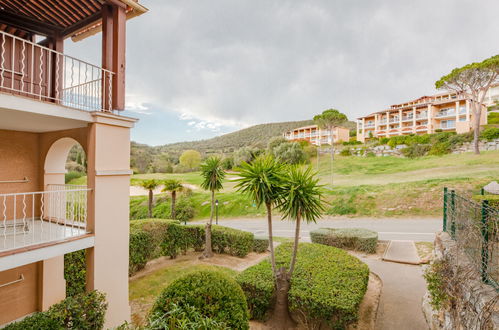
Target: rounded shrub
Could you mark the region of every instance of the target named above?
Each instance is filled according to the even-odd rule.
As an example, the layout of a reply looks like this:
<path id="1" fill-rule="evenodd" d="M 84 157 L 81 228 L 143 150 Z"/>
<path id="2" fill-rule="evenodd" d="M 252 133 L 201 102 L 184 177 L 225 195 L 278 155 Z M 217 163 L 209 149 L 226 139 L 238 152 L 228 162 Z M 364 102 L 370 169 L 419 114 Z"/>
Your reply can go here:
<path id="1" fill-rule="evenodd" d="M 312 242 L 346 249 L 356 250 L 368 253 L 375 253 L 378 239 L 378 235 L 377 232 L 361 228 L 340 228 L 336 229 L 332 228 L 321 228 L 316 230 L 311 231 L 310 234 Z"/>
<path id="2" fill-rule="evenodd" d="M 253 251 L 259 253 L 261 253 L 266 252 L 269 247 L 269 239 L 264 237 L 255 237 L 253 241 Z"/>
<path id="3" fill-rule="evenodd" d="M 363 298 L 366 291 L 369 277 L 369 269 L 364 263 L 340 249 L 324 245 L 309 243 L 300 243 L 297 256 L 296 267 L 291 279 L 291 287 L 288 295 L 289 307 L 292 317 L 307 328 L 320 329 L 324 328 L 343 329 L 357 319 L 359 305 Z M 275 301 L 275 288 L 271 266 L 269 260 L 265 260 L 260 263 L 247 269 L 238 275 L 236 279 L 245 292 L 252 318 L 264 320 Z M 284 243 L 276 248 L 276 261 L 277 267 L 289 267 L 293 247 L 293 243 Z"/>
<path id="4" fill-rule="evenodd" d="M 252 250 L 253 246 L 253 242 L 254 236 L 252 233 L 231 228 L 227 227 L 217 226 L 216 225 L 212 227 L 212 246 L 213 250 L 217 253 L 227 253 L 227 254 L 239 257 L 245 257 Z"/>
<path id="5" fill-rule="evenodd" d="M 157 318 L 169 313 L 169 308 L 174 304 L 181 308 L 193 308 L 204 317 L 224 324 L 231 329 L 249 329 L 247 304 L 244 293 L 235 280 L 220 272 L 214 271 L 201 270 L 187 274 L 171 283 L 158 297 L 151 311 L 151 317 L 150 324 Z"/>

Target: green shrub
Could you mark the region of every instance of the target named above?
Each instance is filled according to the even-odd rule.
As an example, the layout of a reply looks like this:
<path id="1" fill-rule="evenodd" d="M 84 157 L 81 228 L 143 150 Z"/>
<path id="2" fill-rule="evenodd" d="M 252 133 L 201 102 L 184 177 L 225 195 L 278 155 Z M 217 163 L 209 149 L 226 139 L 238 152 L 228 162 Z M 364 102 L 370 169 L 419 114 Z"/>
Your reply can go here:
<path id="1" fill-rule="evenodd" d="M 499 124 L 499 112 L 489 112 L 488 115 L 488 121 L 487 119 L 488 124 Z"/>
<path id="2" fill-rule="evenodd" d="M 190 199 L 186 198 L 180 198 L 176 204 L 175 208 L 176 214 L 176 220 L 186 223 L 188 221 L 192 220 L 195 216 L 195 208 L 192 201 Z"/>
<path id="3" fill-rule="evenodd" d="M 336 247 L 338 248 L 356 250 L 371 253 L 375 253 L 378 239 L 378 236 L 377 232 L 360 228 L 340 228 L 336 229 L 332 228 L 321 228 L 310 232 L 312 242 Z"/>
<path id="4" fill-rule="evenodd" d="M 233 256 L 242 257 L 246 256 L 252 250 L 253 246 L 253 240 L 254 236 L 252 233 L 231 228 L 218 226 L 212 226 L 212 247 L 215 252 L 220 253 L 226 253 Z"/>
<path id="5" fill-rule="evenodd" d="M 228 330 L 230 329 L 225 323 L 217 321 L 211 318 L 203 316 L 196 308 L 187 304 L 183 306 L 180 306 L 174 303 L 171 303 L 167 306 L 165 306 L 165 311 L 156 313 L 150 316 L 148 321 L 148 325 L 142 329 L 147 330 L 182 329 L 202 329 L 206 330 L 210 329 L 219 330 Z M 133 329 L 130 326 L 129 329 Z"/>
<path id="6" fill-rule="evenodd" d="M 319 328 L 323 325 L 327 325 L 332 328 L 339 329 L 356 320 L 359 305 L 367 289 L 369 270 L 367 266 L 359 260 L 342 250 L 332 247 L 318 244 L 300 243 L 297 258 L 296 268 L 291 280 L 291 287 L 288 295 L 290 312 L 302 324 L 306 324 L 308 328 Z M 258 264 L 247 269 L 237 276 L 237 280 L 245 292 L 252 317 L 258 319 L 264 319 L 273 302 L 274 292 L 274 286 L 271 265 L 267 259 Z M 278 268 L 284 266 L 288 268 L 292 252 L 292 243 L 282 243 L 276 250 L 276 262 Z"/>
<path id="7" fill-rule="evenodd" d="M 151 258 L 156 258 L 164 255 L 165 246 L 162 244 L 167 240 L 169 240 L 168 233 L 168 229 L 171 225 L 175 224 L 179 224 L 179 222 L 174 220 L 158 219 L 144 219 L 142 220 L 134 220 L 130 221 L 130 230 L 140 230 L 144 231 L 150 235 L 151 242 L 153 249 L 151 254 Z"/>
<path id="8" fill-rule="evenodd" d="M 451 147 L 448 141 L 444 141 L 446 142 L 438 142 L 432 145 L 429 151 L 428 150 L 428 155 L 439 156 L 441 156 L 447 154 L 451 152 Z"/>
<path id="9" fill-rule="evenodd" d="M 166 314 L 173 303 L 182 308 L 190 308 L 188 306 L 193 308 L 204 317 L 226 324 L 230 329 L 249 329 L 248 318 L 248 311 L 245 296 L 239 285 L 233 279 L 218 271 L 208 271 L 204 270 L 194 272 L 187 274 L 171 283 L 158 297 L 151 311 L 152 322 L 159 316 Z"/>
<path id="10" fill-rule="evenodd" d="M 105 295 L 96 291 L 92 291 L 87 293 L 75 295 L 74 297 L 69 297 L 59 303 L 52 306 L 45 312 L 39 312 L 25 318 L 21 321 L 10 324 L 3 329 L 9 330 L 33 329 L 50 330 L 68 329 L 91 330 L 102 329 L 104 324 L 104 319 L 107 306 L 105 299 Z"/>
<path id="11" fill-rule="evenodd" d="M 66 296 L 69 297 L 84 293 L 86 289 L 86 261 L 85 250 L 79 250 L 74 252 L 70 253 L 64 255 L 64 277 L 66 281 Z"/>
<path id="12" fill-rule="evenodd" d="M 445 289 L 446 284 L 445 281 L 445 276 L 449 275 L 447 262 L 443 260 L 437 260 L 430 265 L 425 271 L 423 275 L 427 283 L 428 291 L 430 295 L 430 303 L 434 309 L 439 310 L 449 301 L 449 297 Z"/>
<path id="13" fill-rule="evenodd" d="M 412 144 L 405 148 L 401 150 L 402 154 L 406 157 L 411 158 L 415 158 L 425 156 L 431 148 L 431 146 L 429 145 Z"/>
<path id="14" fill-rule="evenodd" d="M 269 239 L 264 237 L 255 237 L 253 241 L 253 251 L 259 253 L 261 253 L 266 252 L 269 247 Z"/>
<path id="15" fill-rule="evenodd" d="M 85 173 L 81 172 L 74 171 L 70 171 L 66 173 L 65 174 L 65 182 L 66 184 L 73 180 L 81 177 L 86 175 Z"/>
<path id="16" fill-rule="evenodd" d="M 491 128 L 487 128 L 481 132 L 481 135 L 480 135 L 482 139 L 489 140 L 499 139 L 499 128 L 493 127 L 489 127 Z"/>
<path id="17" fill-rule="evenodd" d="M 130 230 L 129 245 L 129 275 L 131 275 L 143 268 L 144 268 L 148 260 L 150 260 L 153 253 L 155 247 L 153 243 L 152 235 L 145 231 L 140 229 L 134 228 Z"/>
<path id="18" fill-rule="evenodd" d="M 341 156 L 351 156 L 352 154 L 351 150 L 349 149 L 351 148 L 345 148 L 341 150 L 340 153 Z"/>

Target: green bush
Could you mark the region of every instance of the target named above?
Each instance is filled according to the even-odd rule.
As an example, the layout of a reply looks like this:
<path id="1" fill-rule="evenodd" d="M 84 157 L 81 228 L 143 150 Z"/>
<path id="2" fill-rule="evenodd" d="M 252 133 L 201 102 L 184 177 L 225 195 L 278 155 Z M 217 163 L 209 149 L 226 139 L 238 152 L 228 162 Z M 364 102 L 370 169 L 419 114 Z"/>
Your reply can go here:
<path id="1" fill-rule="evenodd" d="M 3 329 L 9 330 L 22 330 L 26 329 L 57 330 L 69 329 L 90 330 L 102 329 L 104 324 L 104 319 L 107 306 L 105 299 L 105 295 L 96 291 L 92 291 L 87 293 L 76 295 L 73 297 L 69 297 L 59 303 L 52 306 L 45 312 L 39 312 L 25 318 L 21 321 L 10 324 Z"/>
<path id="2" fill-rule="evenodd" d="M 151 311 L 152 323 L 159 317 L 165 315 L 173 303 L 182 308 L 193 308 L 204 317 L 223 323 L 232 329 L 249 329 L 248 318 L 248 311 L 245 296 L 241 288 L 233 279 L 218 271 L 205 271 L 198 271 L 187 274 L 171 283 L 158 297 Z"/>
<path id="3" fill-rule="evenodd" d="M 402 154 L 406 157 L 411 158 L 415 158 L 425 156 L 431 148 L 431 146 L 429 145 L 413 144 L 401 150 Z"/>
<path id="4" fill-rule="evenodd" d="M 219 330 L 228 330 L 230 329 L 225 323 L 217 321 L 211 318 L 203 316 L 196 308 L 187 304 L 183 306 L 180 306 L 174 303 L 171 303 L 165 306 L 165 311 L 156 313 L 150 316 L 148 321 L 148 325 L 142 328 L 146 330 L 183 329 L 202 329 L 206 330 L 210 329 Z M 129 327 L 123 329 L 134 329 L 136 328 Z"/>
<path id="5" fill-rule="evenodd" d="M 488 124 L 499 124 L 499 112 L 489 112 L 488 115 L 488 121 L 487 119 Z"/>
<path id="6" fill-rule="evenodd" d="M 65 182 L 66 184 L 73 180 L 81 177 L 86 175 L 85 173 L 81 172 L 74 171 L 70 171 L 66 173 L 65 174 Z"/>
<path id="7" fill-rule="evenodd" d="M 434 309 L 439 310 L 449 301 L 449 297 L 445 289 L 446 284 L 445 277 L 449 275 L 448 266 L 447 262 L 444 260 L 437 260 L 430 265 L 425 271 L 423 275 L 427 283 L 428 291 L 430 295 L 430 303 Z"/>
<path id="8" fill-rule="evenodd" d="M 340 153 L 341 156 L 351 156 L 352 154 L 351 150 L 349 149 L 351 148 L 345 148 L 341 150 Z"/>
<path id="9" fill-rule="evenodd" d="M 151 253 L 151 258 L 156 258 L 165 255 L 164 250 L 168 248 L 163 243 L 171 238 L 168 237 L 168 228 L 173 225 L 180 223 L 174 220 L 158 219 L 144 219 L 142 220 L 134 220 L 130 221 L 130 230 L 141 230 L 146 232 L 150 236 L 151 242 L 153 249 Z"/>
<path id="10" fill-rule="evenodd" d="M 220 253 L 226 253 L 233 256 L 242 257 L 246 256 L 252 250 L 253 246 L 253 240 L 254 236 L 252 233 L 231 228 L 218 226 L 212 226 L 212 247 L 215 252 Z"/>
<path id="11" fill-rule="evenodd" d="M 336 247 L 338 248 L 356 250 L 371 253 L 375 253 L 378 239 L 378 235 L 377 232 L 360 228 L 340 228 L 336 229 L 332 228 L 322 228 L 311 231 L 310 234 L 312 242 Z"/>
<path id="12" fill-rule="evenodd" d="M 432 145 L 429 151 L 428 150 L 428 155 L 439 156 L 441 156 L 447 154 L 451 152 L 451 146 L 449 142 L 447 141 L 443 142 L 438 142 Z"/>
<path id="13" fill-rule="evenodd" d="M 253 241 L 253 251 L 259 253 L 261 253 L 266 252 L 269 247 L 269 239 L 264 237 L 255 237 Z"/>
<path id="14" fill-rule="evenodd" d="M 342 250 L 332 247 L 318 244 L 300 243 L 297 258 L 296 268 L 291 280 L 291 287 L 288 295 L 290 312 L 302 324 L 306 324 L 308 328 L 320 328 L 323 324 L 336 329 L 343 328 L 357 319 L 358 307 L 367 289 L 369 270 L 367 266 L 359 260 Z M 251 315 L 254 319 L 264 319 L 274 302 L 274 286 L 271 266 L 268 259 L 258 264 L 249 268 L 238 275 L 237 279 L 246 294 Z M 292 243 L 285 243 L 276 248 L 276 262 L 278 268 L 284 266 L 288 268 L 292 252 Z"/>
<path id="15" fill-rule="evenodd" d="M 489 127 L 491 128 L 487 128 L 481 132 L 481 135 L 480 135 L 482 139 L 489 140 L 499 139 L 499 128 L 495 127 Z"/>
<path id="16" fill-rule="evenodd" d="M 74 252 L 70 253 L 64 255 L 64 277 L 66 281 L 66 296 L 69 297 L 84 293 L 86 289 L 86 261 L 85 250 L 79 250 Z"/>
<path id="17" fill-rule="evenodd" d="M 180 198 L 176 204 L 175 210 L 176 212 L 176 220 L 180 221 L 185 223 L 191 220 L 195 217 L 195 208 L 192 201 L 190 199 L 186 198 Z"/>
<path id="18" fill-rule="evenodd" d="M 145 231 L 140 229 L 134 228 L 130 230 L 129 245 L 129 275 L 131 275 L 143 268 L 144 268 L 148 260 L 150 260 L 153 253 L 155 247 L 153 243 L 152 235 Z"/>

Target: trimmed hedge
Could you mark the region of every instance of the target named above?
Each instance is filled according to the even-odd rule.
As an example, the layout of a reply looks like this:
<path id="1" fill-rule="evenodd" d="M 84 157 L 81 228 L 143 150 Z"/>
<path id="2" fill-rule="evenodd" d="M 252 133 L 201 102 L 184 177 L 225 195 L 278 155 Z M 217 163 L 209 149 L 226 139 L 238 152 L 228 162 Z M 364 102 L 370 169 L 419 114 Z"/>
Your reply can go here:
<path id="1" fill-rule="evenodd" d="M 264 237 L 254 237 L 253 242 L 253 251 L 258 253 L 262 253 L 267 251 L 269 247 L 269 239 Z"/>
<path id="2" fill-rule="evenodd" d="M 31 329 L 54 330 L 73 329 L 86 330 L 94 330 L 103 328 L 105 314 L 107 307 L 104 294 L 97 291 L 92 291 L 87 293 L 77 295 L 73 297 L 69 297 L 59 303 L 52 306 L 45 312 L 38 312 L 19 321 L 8 325 L 3 329 L 10 330 L 20 330 Z"/>
<path id="3" fill-rule="evenodd" d="M 224 323 L 202 315 L 195 307 L 188 305 L 180 306 L 174 303 L 170 303 L 165 307 L 164 311 L 158 312 L 150 316 L 147 326 L 139 328 L 145 330 L 174 329 L 198 329 L 229 330 L 230 328 Z M 136 327 L 130 326 L 125 326 L 119 329 L 137 329 Z"/>
<path id="4" fill-rule="evenodd" d="M 338 248 L 355 250 L 370 253 L 375 253 L 376 251 L 378 236 L 377 232 L 360 228 L 321 228 L 310 232 L 311 240 L 313 243 L 317 243 L 336 247 Z"/>
<path id="5" fill-rule="evenodd" d="M 79 250 L 64 255 L 64 277 L 66 281 L 66 296 L 71 297 L 75 296 L 79 294 L 84 294 L 86 291 L 86 261 L 85 250 Z"/>
<path id="6" fill-rule="evenodd" d="M 147 219 L 145 220 L 134 220 L 130 221 L 129 272 L 130 275 L 143 268 L 149 260 L 162 256 L 168 256 L 175 259 L 180 253 L 185 253 L 190 249 L 197 251 L 202 251 L 205 243 L 205 225 L 184 225 L 179 222 L 174 220 L 154 219 Z M 218 253 L 224 253 L 240 257 L 243 257 L 253 250 L 254 242 L 254 237 L 252 233 L 247 232 L 225 227 L 213 225 L 212 228 L 212 246 L 214 251 Z"/>
<path id="7" fill-rule="evenodd" d="M 310 328 L 321 328 L 321 326 L 328 326 L 332 328 L 343 328 L 350 323 L 357 320 L 358 308 L 367 289 L 369 270 L 367 266 L 359 260 L 340 249 L 324 245 L 309 243 L 300 243 L 298 252 L 296 268 L 291 280 L 291 287 L 289 293 L 289 306 L 292 316 L 297 318 L 298 322 Z M 249 268 L 238 275 L 236 279 L 245 292 L 251 317 L 255 319 L 265 320 L 274 302 L 274 282 L 270 262 L 266 260 Z M 293 243 L 284 243 L 276 248 L 276 259 L 277 267 L 289 267 Z"/>
<path id="8" fill-rule="evenodd" d="M 150 323 L 154 322 L 158 317 L 162 317 L 168 313 L 173 304 L 179 307 L 188 309 L 193 308 L 203 316 L 224 324 L 231 329 L 249 329 L 248 316 L 249 318 L 245 296 L 241 288 L 234 280 L 223 273 L 218 271 L 208 271 L 204 270 L 194 272 L 187 274 L 171 283 L 158 297 L 151 311 Z"/>

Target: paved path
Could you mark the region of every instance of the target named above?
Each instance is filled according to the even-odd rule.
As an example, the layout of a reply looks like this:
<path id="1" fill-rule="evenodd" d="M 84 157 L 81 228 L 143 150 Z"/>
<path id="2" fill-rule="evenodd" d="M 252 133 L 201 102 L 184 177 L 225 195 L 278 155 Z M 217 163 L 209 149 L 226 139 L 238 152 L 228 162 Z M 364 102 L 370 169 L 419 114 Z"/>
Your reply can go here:
<path id="1" fill-rule="evenodd" d="M 416 265 L 420 264 L 421 260 L 418 254 L 414 241 L 406 240 L 391 240 L 382 259 L 385 261 L 404 263 Z"/>
<path id="2" fill-rule="evenodd" d="M 432 217 L 418 218 L 414 217 L 409 219 L 405 218 L 357 218 L 336 217 L 332 218 L 324 218 L 315 223 L 307 224 L 302 222 L 301 238 L 305 241 L 310 241 L 309 231 L 323 227 L 345 228 L 358 227 L 377 231 L 381 240 L 396 240 L 433 241 L 436 232 L 441 230 L 442 223 L 440 218 L 430 218 Z M 224 218 L 223 220 L 219 220 L 219 224 L 225 226 L 252 232 L 257 236 L 267 236 L 267 224 L 265 218 L 238 218 L 230 219 Z M 273 222 L 273 226 L 274 236 L 290 237 L 294 237 L 294 223 L 287 220 L 280 220 L 277 216 Z"/>
<path id="3" fill-rule="evenodd" d="M 383 330 L 427 330 L 428 328 L 422 310 L 422 299 L 426 289 L 426 283 L 422 276 L 422 270 L 421 266 L 403 264 L 387 262 L 377 259 L 360 258 L 368 265 L 371 270 L 379 276 L 383 282 L 382 292 L 380 300 L 376 325 L 376 329 Z"/>

